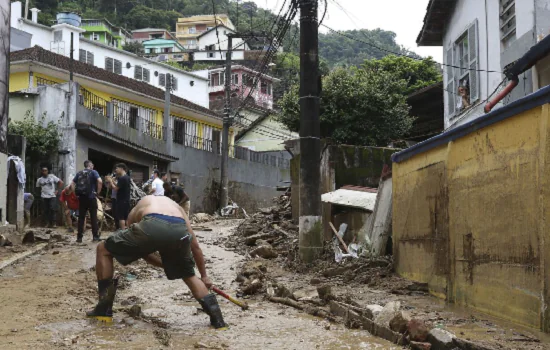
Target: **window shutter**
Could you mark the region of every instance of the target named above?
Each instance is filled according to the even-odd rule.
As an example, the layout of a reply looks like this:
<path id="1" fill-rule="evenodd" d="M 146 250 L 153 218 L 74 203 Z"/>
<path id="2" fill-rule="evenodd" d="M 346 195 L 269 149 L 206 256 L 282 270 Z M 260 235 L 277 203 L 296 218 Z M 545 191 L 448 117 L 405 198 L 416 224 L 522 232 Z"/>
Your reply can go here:
<path id="1" fill-rule="evenodd" d="M 148 82 L 150 82 L 150 71 L 147 69 L 143 69 L 143 81 Z"/>
<path id="2" fill-rule="evenodd" d="M 108 57 L 106 57 L 105 60 L 105 69 L 110 72 L 113 72 L 113 59 Z"/>
<path id="3" fill-rule="evenodd" d="M 165 86 L 166 84 L 166 78 L 165 74 L 159 74 L 159 85 L 161 86 Z"/>
<path id="4" fill-rule="evenodd" d="M 177 80 L 177 78 L 172 75 L 169 75 L 172 77 L 172 81 L 171 88 L 172 86 L 172 91 L 177 91 L 178 87 Z"/>
<path id="5" fill-rule="evenodd" d="M 454 115 L 456 106 L 455 100 L 456 94 L 454 73 L 455 71 L 454 67 L 450 67 L 453 65 L 453 43 L 447 51 L 446 55 L 447 73 L 447 83 L 446 87 L 448 112 L 449 117 Z"/>
<path id="6" fill-rule="evenodd" d="M 61 42 L 62 40 L 62 31 L 58 30 L 59 31 L 54 31 L 54 42 Z"/>
<path id="7" fill-rule="evenodd" d="M 122 74 L 122 62 L 118 60 L 114 60 L 114 72 L 117 74 Z"/>
<path id="8" fill-rule="evenodd" d="M 86 51 L 82 49 L 79 49 L 79 61 L 82 62 L 86 63 Z"/>
<path id="9" fill-rule="evenodd" d="M 479 72 L 478 70 L 479 64 L 478 31 L 478 23 L 476 19 L 473 24 L 469 27 L 468 32 L 469 57 L 469 61 L 470 91 L 470 103 L 472 104 L 480 98 L 479 90 Z"/>
<path id="10" fill-rule="evenodd" d="M 134 71 L 134 78 L 137 80 L 142 80 L 143 78 L 143 70 L 141 66 L 135 66 Z"/>
<path id="11" fill-rule="evenodd" d="M 88 51 L 86 54 L 87 59 L 87 63 L 91 65 L 94 65 L 94 54 Z"/>

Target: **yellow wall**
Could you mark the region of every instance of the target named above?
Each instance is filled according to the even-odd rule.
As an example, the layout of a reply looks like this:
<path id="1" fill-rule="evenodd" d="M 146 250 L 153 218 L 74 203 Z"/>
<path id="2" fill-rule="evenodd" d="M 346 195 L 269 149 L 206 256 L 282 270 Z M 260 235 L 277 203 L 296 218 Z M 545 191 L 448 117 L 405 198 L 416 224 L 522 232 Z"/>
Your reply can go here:
<path id="1" fill-rule="evenodd" d="M 396 269 L 399 274 L 409 279 L 428 283 L 432 293 L 453 302 L 526 325 L 550 331 L 550 314 L 543 302 L 550 297 L 547 265 L 550 261 L 550 238 L 546 220 L 550 206 L 550 143 L 547 139 L 550 132 L 549 105 L 544 105 L 504 120 L 401 162 L 393 164 L 393 238 Z"/>
<path id="2" fill-rule="evenodd" d="M 17 72 L 19 73 L 14 73 L 10 74 L 9 87 L 9 92 L 14 92 L 29 88 L 29 73 L 27 72 Z"/>

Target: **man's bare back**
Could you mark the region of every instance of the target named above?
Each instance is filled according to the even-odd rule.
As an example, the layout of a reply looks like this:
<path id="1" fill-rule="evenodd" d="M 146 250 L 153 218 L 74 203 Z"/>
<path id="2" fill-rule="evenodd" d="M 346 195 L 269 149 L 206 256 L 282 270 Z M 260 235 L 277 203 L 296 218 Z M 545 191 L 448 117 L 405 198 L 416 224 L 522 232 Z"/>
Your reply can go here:
<path id="1" fill-rule="evenodd" d="M 182 218 L 189 222 L 188 218 L 184 210 L 170 198 L 161 196 L 154 196 L 150 195 L 143 198 L 138 203 L 131 211 L 128 218 L 128 224 L 136 223 L 141 221 L 143 217 L 149 214 L 159 214 Z"/>

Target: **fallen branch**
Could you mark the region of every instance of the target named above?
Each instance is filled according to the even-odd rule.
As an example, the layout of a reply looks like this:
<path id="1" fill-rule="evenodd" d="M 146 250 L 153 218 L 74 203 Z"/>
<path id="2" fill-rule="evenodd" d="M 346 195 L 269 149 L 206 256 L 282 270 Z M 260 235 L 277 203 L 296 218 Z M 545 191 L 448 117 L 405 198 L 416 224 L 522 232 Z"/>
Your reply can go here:
<path id="1" fill-rule="evenodd" d="M 300 310 L 304 310 L 305 308 L 305 306 L 293 300 L 288 298 L 272 297 L 268 297 L 268 300 L 272 302 L 281 304 L 296 308 L 296 309 Z"/>
<path id="2" fill-rule="evenodd" d="M 310 306 L 307 306 L 288 298 L 275 297 L 271 296 L 267 299 L 272 302 L 281 304 L 292 307 L 301 311 L 304 311 L 309 314 L 313 316 L 324 318 L 329 319 L 327 320 L 333 321 L 334 317 L 328 312 L 322 309 Z"/>

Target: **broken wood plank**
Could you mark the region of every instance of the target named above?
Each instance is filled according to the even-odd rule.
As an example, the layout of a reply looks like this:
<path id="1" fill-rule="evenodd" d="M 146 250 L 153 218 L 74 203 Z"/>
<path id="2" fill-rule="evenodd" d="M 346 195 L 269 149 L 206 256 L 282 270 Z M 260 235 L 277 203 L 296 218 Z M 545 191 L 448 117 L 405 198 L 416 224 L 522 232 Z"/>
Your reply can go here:
<path id="1" fill-rule="evenodd" d="M 329 224 L 334 234 L 338 239 L 342 245 L 345 251 L 345 252 L 349 254 L 349 252 L 348 248 L 346 244 L 343 240 L 339 235 L 337 231 L 332 223 L 333 222 L 329 222 Z"/>

